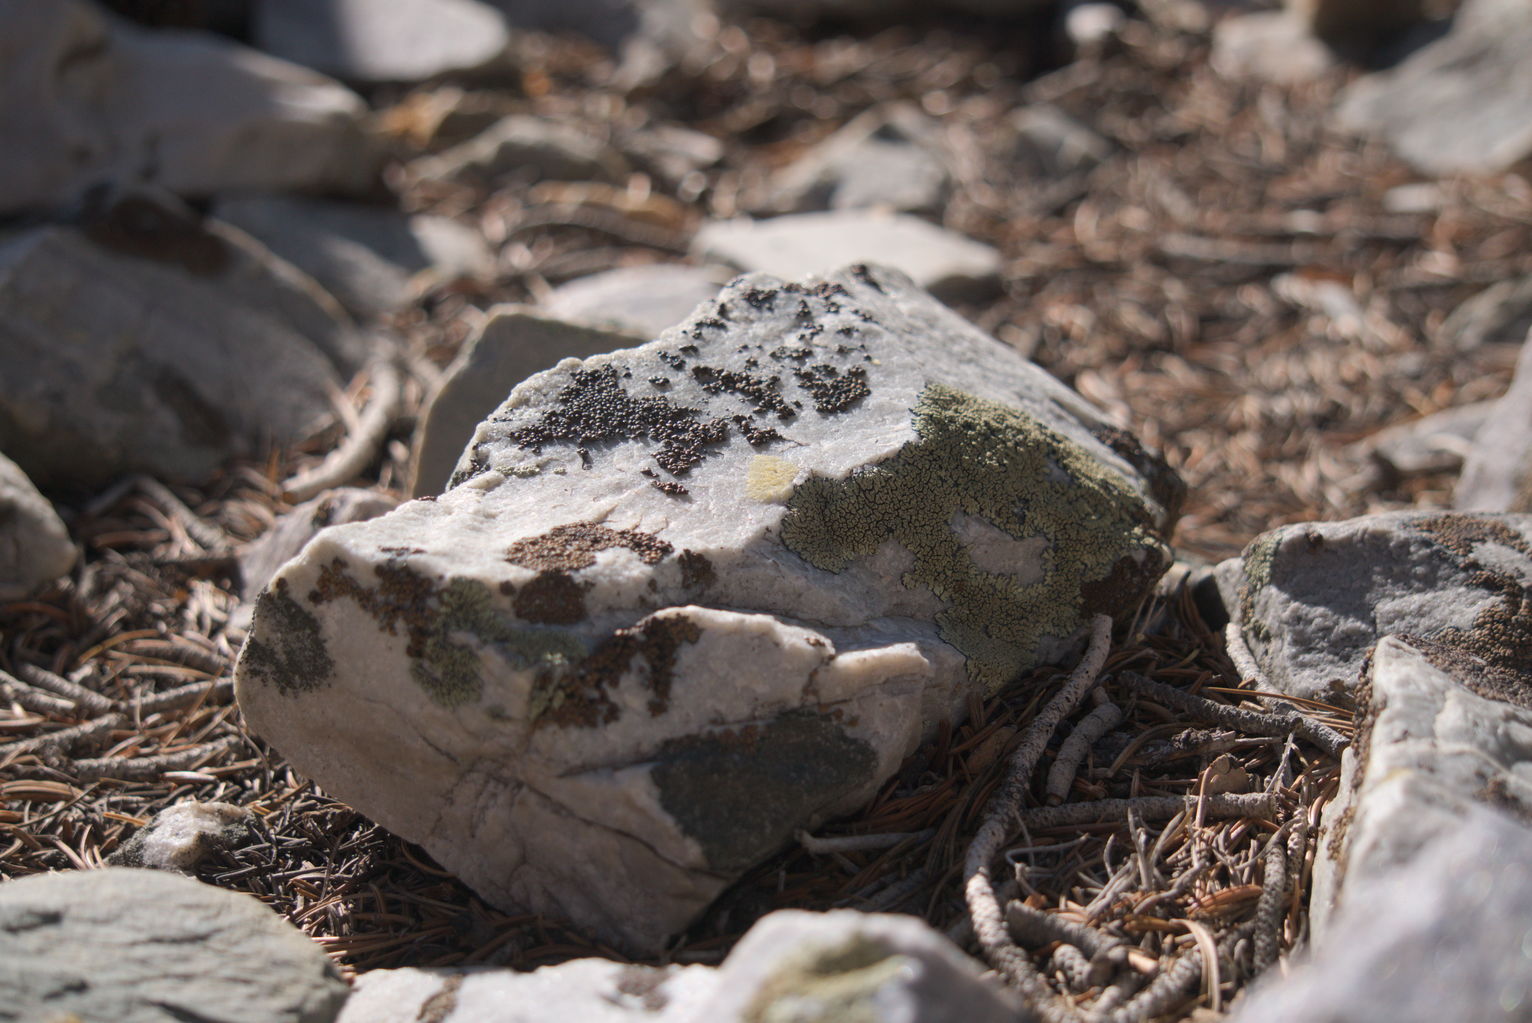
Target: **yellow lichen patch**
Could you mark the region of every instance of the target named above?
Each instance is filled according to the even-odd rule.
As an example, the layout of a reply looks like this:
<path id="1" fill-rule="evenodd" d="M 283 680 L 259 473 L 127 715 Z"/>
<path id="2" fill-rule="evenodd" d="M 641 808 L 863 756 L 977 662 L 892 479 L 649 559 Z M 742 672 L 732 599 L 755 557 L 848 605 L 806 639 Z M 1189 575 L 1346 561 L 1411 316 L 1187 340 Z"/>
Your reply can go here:
<path id="1" fill-rule="evenodd" d="M 770 455 L 755 455 L 748 466 L 745 489 L 748 498 L 763 502 L 786 502 L 792 497 L 798 466 L 782 458 Z"/>

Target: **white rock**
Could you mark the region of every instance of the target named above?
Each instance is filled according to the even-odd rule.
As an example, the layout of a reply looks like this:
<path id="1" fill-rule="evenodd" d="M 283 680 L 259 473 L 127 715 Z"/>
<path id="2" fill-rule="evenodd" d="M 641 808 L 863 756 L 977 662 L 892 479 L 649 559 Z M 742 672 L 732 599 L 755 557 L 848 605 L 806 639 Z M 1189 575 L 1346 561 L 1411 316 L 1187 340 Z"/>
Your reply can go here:
<path id="1" fill-rule="evenodd" d="M 463 348 L 427 400 L 418 425 L 410 493 L 416 497 L 440 494 L 446 489 L 455 468 L 481 422 L 493 413 L 522 381 L 569 358 L 583 358 L 631 345 L 632 337 L 568 323 L 513 306 L 493 308 L 482 326 Z M 681 315 L 695 306 L 693 301 Z"/>
<path id="2" fill-rule="evenodd" d="M 1000 256 L 995 249 L 912 216 L 850 210 L 785 216 L 762 220 L 739 219 L 713 222 L 702 226 L 693 245 L 698 258 L 721 261 L 746 272 L 762 272 L 787 279 L 825 273 L 844 265 L 865 262 L 882 262 L 910 276 L 916 284 L 938 297 L 953 298 L 986 292 L 998 287 Z"/>
<path id="3" fill-rule="evenodd" d="M 423 179 L 494 181 L 507 177 L 531 182 L 539 179 L 619 182 L 629 170 L 623 157 L 600 139 L 572 124 L 532 115 L 512 115 L 503 118 L 477 136 L 438 155 L 423 157 L 410 164 L 413 172 Z"/>
<path id="4" fill-rule="evenodd" d="M 1429 175 L 1488 173 L 1505 170 L 1532 154 L 1532 22 L 1525 0 L 1466 0 L 1447 35 L 1415 52 L 1394 68 L 1368 75 L 1348 88 L 1337 110 L 1338 124 L 1347 130 L 1381 136 L 1398 155 Z"/>
<path id="5" fill-rule="evenodd" d="M 1520 344 L 1532 331 L 1532 274 L 1499 282 L 1481 291 L 1457 307 L 1443 323 L 1439 335 L 1439 342 L 1465 353 L 1485 344 Z"/>
<path id="6" fill-rule="evenodd" d="M 1391 471 L 1403 476 L 1455 470 L 1462 466 L 1466 455 L 1472 450 L 1474 439 L 1494 414 L 1497 402 L 1485 401 L 1445 409 L 1418 419 L 1384 429 L 1357 443 L 1357 449 L 1383 462 Z"/>
<path id="7" fill-rule="evenodd" d="M 42 487 L 93 487 L 125 472 L 142 471 L 179 479 L 201 479 L 232 455 L 259 453 L 268 443 L 294 440 L 331 411 L 331 395 L 356 366 L 363 344 L 339 308 L 313 282 L 240 233 L 213 223 L 203 223 L 162 197 L 132 193 L 82 226 L 33 228 L 0 241 L 0 438 L 2 449 Z"/>
<path id="8" fill-rule="evenodd" d="M 263 594 L 236 675 L 246 721 L 328 791 L 428 850 L 493 904 L 543 911 L 633 948 L 656 950 L 735 877 L 803 826 L 862 804 L 937 723 L 1030 665 L 1070 655 L 1090 614 L 1130 610 L 1170 561 L 1164 543 L 1180 481 L 1069 390 L 888 271 L 857 267 L 806 285 L 747 276 L 649 346 L 561 365 L 522 384 L 477 433 L 445 495 L 319 535 Z"/>
<path id="9" fill-rule="evenodd" d="M 940 145 L 936 124 L 910 105 L 893 105 L 865 112 L 775 175 L 767 206 L 777 212 L 834 209 L 886 209 L 898 211 L 933 212 L 942 208 L 952 183 Z"/>
<path id="10" fill-rule="evenodd" d="M 76 551 L 65 526 L 48 500 L 40 494 L 25 473 L 10 459 L 0 453 L 0 603 L 24 599 L 39 587 L 67 573 L 75 563 Z"/>
<path id="11" fill-rule="evenodd" d="M 192 871 L 212 851 L 237 845 L 249 836 L 250 810 L 227 803 L 187 801 L 164 809 L 108 859 L 113 865 L 175 871 L 184 873 Z"/>
<path id="12" fill-rule="evenodd" d="M 396 209 L 350 202 L 266 195 L 219 199 L 214 208 L 214 216 L 241 229 L 316 280 L 357 317 L 366 319 L 396 310 L 414 298 L 420 274 L 435 280 L 493 276 L 496 259 L 483 238 L 474 230 L 446 217 L 403 214 Z"/>
<path id="13" fill-rule="evenodd" d="M 1508 392 L 1497 401 L 1470 446 L 1462 475 L 1454 492 L 1454 506 L 1465 511 L 1532 512 L 1532 343 L 1525 343 L 1520 353 L 1514 378 Z"/>
<path id="14" fill-rule="evenodd" d="M 1339 61 L 1337 55 L 1323 42 L 1312 34 L 1308 25 L 1291 11 L 1258 11 L 1224 18 L 1214 28 L 1210 64 L 1218 74 L 1230 80 L 1254 79 L 1282 84 L 1295 84 L 1314 79 L 1335 68 Z"/>
<path id="15" fill-rule="evenodd" d="M 204 33 L 144 30 L 110 17 L 82 0 L 0 4 L 0 146 L 8 155 L 0 164 L 0 212 L 63 205 L 98 183 L 144 180 L 182 195 L 201 196 L 234 189 L 357 192 L 373 184 L 382 155 L 362 129 L 365 105 L 358 96 L 327 78 Z"/>
<path id="16" fill-rule="evenodd" d="M 1242 554 L 1233 612 L 1246 646 L 1274 689 L 1306 698 L 1348 701 L 1368 651 L 1384 635 L 1405 634 L 1434 655 L 1476 658 L 1490 675 L 1517 670 L 1525 655 L 1519 652 L 1519 593 L 1532 582 L 1532 516 L 1398 512 L 1332 523 L 1299 523 L 1257 536 Z"/>
<path id="17" fill-rule="evenodd" d="M 734 274 L 718 268 L 671 264 L 657 264 L 621 268 L 573 280 L 554 289 L 542 308 L 552 318 L 630 334 L 640 340 L 648 340 L 684 319 L 698 305 L 714 296 Z"/>
<path id="18" fill-rule="evenodd" d="M 274 55 L 350 82 L 418 82 L 456 73 L 481 72 L 499 67 L 509 68 L 510 33 L 502 13 L 476 0 L 264 0 L 254 6 L 253 40 L 256 46 Z"/>

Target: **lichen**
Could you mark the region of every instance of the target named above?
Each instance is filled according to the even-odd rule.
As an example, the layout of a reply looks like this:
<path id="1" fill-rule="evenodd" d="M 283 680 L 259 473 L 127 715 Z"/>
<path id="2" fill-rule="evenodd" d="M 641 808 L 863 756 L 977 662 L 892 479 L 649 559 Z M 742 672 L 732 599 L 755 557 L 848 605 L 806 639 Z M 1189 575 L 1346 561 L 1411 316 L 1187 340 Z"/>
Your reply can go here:
<path id="1" fill-rule="evenodd" d="M 924 390 L 913 413 L 917 439 L 885 461 L 839 480 L 813 476 L 798 486 L 780 527 L 783 543 L 818 568 L 839 573 L 891 538 L 909 550 L 915 560 L 904 585 L 927 587 L 947 605 L 936 617 L 942 636 L 966 656 L 969 676 L 992 692 L 1038 662 L 1042 639 L 1070 637 L 1094 613 L 1117 614 L 1137 604 L 1169 562 L 1169 552 L 1142 497 L 1122 478 L 1077 443 L 1024 412 L 935 383 Z M 979 566 L 949 525 L 958 511 L 976 516 L 1018 539 L 1046 537 L 1042 580 L 1024 585 L 1012 573 Z"/>
<path id="2" fill-rule="evenodd" d="M 687 616 L 653 617 L 633 627 L 618 629 L 579 659 L 548 666 L 537 674 L 531 693 L 529 716 L 534 726 L 595 727 L 615 721 L 620 711 L 610 694 L 638 660 L 644 669 L 638 682 L 649 690 L 648 711 L 655 716 L 668 710 L 675 666 L 682 647 L 696 642 L 701 636 L 701 628 Z"/>
<path id="3" fill-rule="evenodd" d="M 260 597 L 255 610 L 256 629 L 242 653 L 241 670 L 243 675 L 261 684 L 275 686 L 280 693 L 287 695 L 316 691 L 330 681 L 336 665 L 326 649 L 319 620 L 291 597 L 286 579 L 279 578 Z"/>
<path id="4" fill-rule="evenodd" d="M 758 455 L 753 457 L 747 467 L 745 494 L 751 500 L 769 503 L 787 502 L 793 492 L 793 483 L 798 471 L 798 466 L 785 459 L 769 455 Z"/>
<path id="5" fill-rule="evenodd" d="M 742 1023 L 871 1023 L 884 1017 L 876 997 L 878 991 L 899 976 L 908 959 L 879 941 L 855 934 L 839 945 L 805 947 L 789 953 L 763 981 L 741 1016 Z"/>
<path id="6" fill-rule="evenodd" d="M 1244 633 L 1261 642 L 1269 640 L 1269 631 L 1264 623 L 1255 613 L 1254 603 L 1259 592 L 1270 584 L 1276 555 L 1286 532 L 1280 528 L 1259 535 L 1248 544 L 1242 555 L 1243 578 L 1239 590 L 1240 614 L 1239 627 Z"/>

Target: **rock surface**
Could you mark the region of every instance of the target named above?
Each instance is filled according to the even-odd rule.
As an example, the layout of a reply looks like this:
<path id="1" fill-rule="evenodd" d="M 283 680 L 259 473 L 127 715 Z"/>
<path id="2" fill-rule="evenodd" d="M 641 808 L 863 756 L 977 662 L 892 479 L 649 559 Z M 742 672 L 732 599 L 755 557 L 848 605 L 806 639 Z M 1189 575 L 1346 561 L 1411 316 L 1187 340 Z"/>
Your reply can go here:
<path id="1" fill-rule="evenodd" d="M 392 208 L 341 201 L 267 195 L 221 199 L 214 207 L 214 216 L 250 234 L 283 259 L 310 275 L 354 315 L 365 320 L 392 311 L 412 300 L 415 276 L 425 273 L 436 279 L 492 276 L 495 265 L 494 255 L 479 233 L 446 217 L 406 214 Z"/>
<path id="2" fill-rule="evenodd" d="M 348 987 L 320 948 L 253 897 L 220 890 L 172 873 L 120 868 L 28 876 L 0 884 L 0 1008 L 0 1019 L 29 1023 L 74 1020 L 122 1023 L 183 1023 L 187 1020 L 216 1020 L 231 1023 L 327 1023 L 337 1017 Z"/>
<path id="3" fill-rule="evenodd" d="M 943 206 L 952 184 L 937 135 L 937 124 L 909 105 L 894 105 L 862 114 L 775 175 L 768 207 L 777 212 L 879 208 L 907 212 L 934 212 Z"/>
<path id="4" fill-rule="evenodd" d="M 1069 116 L 1057 107 L 1046 104 L 1032 104 L 1014 112 L 1009 119 L 1010 127 L 1016 132 L 1016 143 L 1013 153 L 1014 167 L 1021 177 L 1033 179 L 1052 179 L 1087 173 L 1111 155 L 1113 147 L 1106 139 Z"/>
<path id="5" fill-rule="evenodd" d="M 1452 471 L 1461 467 L 1477 435 L 1495 413 L 1497 402 L 1485 401 L 1445 409 L 1422 418 L 1385 429 L 1357 443 L 1359 447 L 1385 465 L 1390 472 L 1403 476 L 1426 473 Z"/>
<path id="6" fill-rule="evenodd" d="M 1440 341 L 1465 352 L 1487 343 L 1521 344 L 1532 331 L 1532 275 L 1496 283 L 1480 292 L 1456 308 L 1443 323 L 1439 335 Z"/>
<path id="7" fill-rule="evenodd" d="M 0 453 L 0 602 L 20 600 L 28 596 L 40 586 L 68 572 L 76 562 L 76 551 L 67 529 L 49 501 L 41 495 L 26 474 L 13 462 Z"/>
<path id="8" fill-rule="evenodd" d="M 995 249 L 911 216 L 869 211 L 840 211 L 791 215 L 761 220 L 738 219 L 704 224 L 695 238 L 694 251 L 700 259 L 720 261 L 747 272 L 762 272 L 787 279 L 824 273 L 844 265 L 881 260 L 912 278 L 916 284 L 940 298 L 956 298 L 985 293 L 997 289 L 1000 255 Z"/>
<path id="9" fill-rule="evenodd" d="M 947 1023 L 1030 1023 L 1014 996 L 980 974 L 980 967 L 918 918 L 842 911 L 823 913 L 780 911 L 759 920 L 718 969 L 701 966 L 654 968 L 587 958 L 522 974 L 506 970 L 474 971 L 381 970 L 363 974 L 337 1023 L 417 1023 L 430 1005 L 435 1023 L 561 1023 L 572 1019 L 594 1023 L 748 1023 L 763 1020 L 852 1021 Z"/>
<path id="10" fill-rule="evenodd" d="M 192 32 L 146 31 L 106 15 L 83 0 L 0 5 L 0 146 L 9 154 L 0 164 L 0 212 L 60 206 L 101 182 L 130 183 L 150 176 L 156 185 L 179 194 L 200 197 L 227 190 L 289 190 L 352 193 L 372 186 L 381 157 L 361 125 L 366 106 L 358 96 L 327 78 L 210 35 Z"/>
<path id="11" fill-rule="evenodd" d="M 1474 436 L 1453 498 L 1455 508 L 1466 511 L 1511 512 L 1532 512 L 1532 341 L 1523 345 L 1511 385 L 1507 393 L 1495 402 L 1483 425 Z"/>
<path id="12" fill-rule="evenodd" d="M 1314 79 L 1338 66 L 1339 58 L 1326 44 L 1312 34 L 1308 25 L 1290 10 L 1259 11 L 1227 17 L 1219 21 L 1214 30 L 1210 59 L 1212 67 L 1223 77 L 1233 80 L 1248 78 L 1284 84 L 1296 84 Z"/>
<path id="13" fill-rule="evenodd" d="M 254 6 L 253 38 L 255 45 L 272 54 L 347 81 L 371 83 L 418 82 L 456 73 L 479 72 L 509 65 L 510 30 L 500 12 L 476 0 L 263 0 Z"/>
<path id="14" fill-rule="evenodd" d="M 575 125 L 531 115 L 512 115 L 503 118 L 477 136 L 434 156 L 423 157 L 411 163 L 411 169 L 422 178 L 458 181 L 495 182 L 508 178 L 528 182 L 542 179 L 611 182 L 620 181 L 628 169 L 623 157 L 597 138 Z"/>
<path id="15" fill-rule="evenodd" d="M 672 264 L 656 264 L 647 266 L 620 268 L 573 280 L 556 288 L 542 307 L 551 318 L 632 334 L 640 340 L 650 340 L 683 319 L 698 305 L 714 296 L 733 274 L 717 268 Z"/>
<path id="16" fill-rule="evenodd" d="M 629 336 L 572 324 L 511 306 L 493 308 L 482 326 L 462 349 L 425 405 L 417 432 L 411 494 L 416 497 L 440 494 L 446 489 L 458 463 L 480 423 L 492 414 L 521 382 L 567 358 L 582 358 L 626 347 L 633 342 Z"/>
<path id="17" fill-rule="evenodd" d="M 1374 1023 L 1437 1023 L 1445 1013 L 1461 1023 L 1493 1023 L 1526 1018 L 1532 1002 L 1532 953 L 1527 940 L 1527 921 L 1532 918 L 1532 877 L 1525 868 L 1532 859 L 1532 832 L 1489 811 L 1474 808 L 1430 841 L 1408 865 L 1373 876 L 1358 876 L 1347 885 L 1347 903 L 1313 953 L 1294 970 L 1255 989 L 1232 1017 L 1234 1023 Z"/>
<path id="18" fill-rule="evenodd" d="M 211 852 L 236 846 L 249 837 L 249 810 L 228 803 L 187 801 L 165 808 L 108 859 L 115 866 L 190 872 Z"/>
<path id="19" fill-rule="evenodd" d="M 85 224 L 25 230 L 0 241 L 0 406 L 0 447 L 42 487 L 94 487 L 126 472 L 145 471 L 173 479 L 200 479 L 232 455 L 258 452 L 265 443 L 295 439 L 330 410 L 330 392 L 342 384 L 360 360 L 362 342 L 337 306 L 313 282 L 239 233 L 198 219 L 163 198 L 131 193 Z"/>
<path id="20" fill-rule="evenodd" d="M 1235 590 L 1233 617 L 1252 656 L 1274 690 L 1311 699 L 1350 702 L 1369 648 L 1387 634 L 1406 635 L 1433 660 L 1443 664 L 1470 663 L 1487 687 L 1515 677 L 1525 660 L 1523 637 L 1532 626 L 1522 608 L 1523 590 L 1532 580 L 1532 517 L 1398 511 L 1339 522 L 1294 524 L 1260 535 L 1245 549 L 1227 588 Z"/>
<path id="21" fill-rule="evenodd" d="M 237 670 L 237 693 L 249 724 L 334 795 L 427 849 L 492 903 L 544 911 L 632 948 L 656 950 L 732 880 L 801 827 L 860 805 L 938 722 L 1029 666 L 1070 655 L 1090 614 L 1130 610 L 1164 570 L 1180 480 L 1066 388 L 888 271 L 855 267 L 821 281 L 787 285 L 763 275 L 741 279 L 657 341 L 636 350 L 565 363 L 524 383 L 479 430 L 446 494 L 316 538 L 264 593 Z"/>
<path id="22" fill-rule="evenodd" d="M 1427 174 L 1488 173 L 1506 169 L 1532 154 L 1532 19 L 1523 0 L 1466 0 L 1447 35 L 1417 51 L 1396 67 L 1369 75 L 1352 85 L 1343 96 L 1337 114 L 1342 127 L 1383 137 L 1397 154 Z"/>

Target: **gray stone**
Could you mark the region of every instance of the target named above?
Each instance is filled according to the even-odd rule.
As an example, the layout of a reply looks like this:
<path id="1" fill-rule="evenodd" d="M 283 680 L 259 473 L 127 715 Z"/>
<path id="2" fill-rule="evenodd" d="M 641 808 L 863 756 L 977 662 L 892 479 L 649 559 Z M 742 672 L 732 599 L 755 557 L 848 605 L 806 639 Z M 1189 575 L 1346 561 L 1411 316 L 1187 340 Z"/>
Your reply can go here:
<path id="1" fill-rule="evenodd" d="M 30 1023 L 73 1020 L 125 1023 L 183 1023 L 187 1020 L 216 1020 L 222 1023 L 328 1023 L 337 1017 L 348 987 L 320 948 L 252 896 L 224 891 L 169 872 L 115 867 L 30 876 L 0 883 L 0 1013 L 0 1020 Z"/>
<path id="2" fill-rule="evenodd" d="M 773 1020 L 863 1020 L 879 1022 L 916 1021 L 923 1023 L 1032 1023 L 1037 1017 L 995 980 L 982 977 L 983 968 L 923 921 L 911 916 L 862 913 L 850 910 L 816 913 L 788 910 L 771 914 L 756 924 L 734 948 L 723 965 L 713 995 L 694 1018 L 695 1022 Z"/>
<path id="3" fill-rule="evenodd" d="M 229 456 L 259 453 L 267 444 L 293 441 L 331 411 L 331 395 L 355 367 L 365 349 L 339 307 L 309 279 L 237 231 L 197 219 L 165 198 L 131 193 L 83 225 L 34 228 L 0 240 L 0 408 L 0 446 L 42 487 L 95 487 L 124 472 L 143 471 L 173 479 L 201 480 Z"/>
<path id="4" fill-rule="evenodd" d="M 1454 493 L 1454 507 L 1464 511 L 1512 512 L 1532 512 L 1532 343 L 1525 343 L 1519 355 L 1516 371 L 1508 392 L 1494 403 L 1485 423 L 1474 436 L 1462 473 Z"/>
<path id="5" fill-rule="evenodd" d="M 623 157 L 601 140 L 574 125 L 532 115 L 512 115 L 503 118 L 477 136 L 438 155 L 419 158 L 410 165 L 414 173 L 427 180 L 475 181 L 494 182 L 508 178 L 529 182 L 541 179 L 618 182 L 629 170 Z"/>
<path id="6" fill-rule="evenodd" d="M 648 340 L 684 319 L 698 305 L 714 296 L 734 274 L 715 267 L 699 267 L 677 264 L 657 264 L 645 266 L 620 268 L 571 281 L 556 288 L 542 307 L 550 317 L 630 334 L 640 340 Z"/>
<path id="7" fill-rule="evenodd" d="M 1311 699 L 1349 702 L 1368 650 L 1385 635 L 1402 634 L 1433 656 L 1471 659 L 1486 677 L 1499 678 L 1521 666 L 1519 630 L 1532 627 L 1519 610 L 1522 588 L 1532 582 L 1532 517 L 1400 512 L 1329 523 L 1299 523 L 1257 536 L 1242 554 L 1233 615 L 1244 644 L 1274 690 Z"/>
<path id="8" fill-rule="evenodd" d="M 426 402 L 415 441 L 411 493 L 415 497 L 440 494 L 447 488 L 454 470 L 480 424 L 502 404 L 519 383 L 567 358 L 583 358 L 631 345 L 631 336 L 580 326 L 511 306 L 493 308 L 475 336 L 466 344 Z"/>
<path id="9" fill-rule="evenodd" d="M 230 190 L 360 191 L 374 184 L 382 153 L 362 128 L 365 105 L 358 96 L 327 78 L 210 35 L 192 32 L 148 31 L 113 18 L 82 0 L 0 4 L 0 146 L 8 155 L 0 164 L 0 212 L 60 206 L 101 182 L 126 183 L 146 179 L 175 193 L 199 197 Z"/>
<path id="10" fill-rule="evenodd" d="M 255 45 L 272 54 L 344 80 L 364 83 L 419 82 L 448 75 L 509 68 L 510 32 L 502 13 L 478 0 L 263 0 L 253 6 L 252 36 Z"/>
<path id="11" fill-rule="evenodd" d="M 676 125 L 658 124 L 645 126 L 629 133 L 619 140 L 620 149 L 632 162 L 672 185 L 678 185 L 689 175 L 716 165 L 723 157 L 725 150 L 723 143 L 713 136 Z"/>
<path id="12" fill-rule="evenodd" d="M 407 215 L 393 208 L 330 200 L 264 195 L 220 199 L 213 214 L 256 238 L 275 253 L 315 279 L 355 316 L 365 319 L 391 312 L 409 302 L 419 289 L 419 274 L 434 280 L 493 276 L 496 257 L 476 231 L 443 216 Z"/>
<path id="13" fill-rule="evenodd" d="M 65 526 L 48 500 L 40 494 L 26 474 L 10 459 L 0 453 L 0 603 L 24 599 L 41 586 L 69 572 L 76 560 L 76 551 Z"/>
<path id="14" fill-rule="evenodd" d="M 937 125 L 911 106 L 902 104 L 866 111 L 774 176 L 766 208 L 779 213 L 809 210 L 878 208 L 914 212 L 935 212 L 944 205 L 952 183 L 939 142 Z"/>
<path id="15" fill-rule="evenodd" d="M 1391 472 L 1404 476 L 1453 471 L 1460 468 L 1478 433 L 1493 416 L 1497 402 L 1486 401 L 1446 409 L 1409 422 L 1389 427 L 1359 442 L 1358 449 L 1383 463 Z"/>
<path id="16" fill-rule="evenodd" d="M 1532 20 L 1525 0 L 1466 0 L 1449 32 L 1391 69 L 1368 75 L 1348 88 L 1336 112 L 1342 128 L 1381 136 L 1397 154 L 1427 174 L 1487 173 L 1505 170 L 1532 154 Z"/>
<path id="17" fill-rule="evenodd" d="M 1013 153 L 1013 167 L 1022 177 L 1049 180 L 1087 173 L 1111 155 L 1113 147 L 1108 141 L 1052 105 L 1038 104 L 1024 107 L 1014 112 L 1008 120 L 1017 137 Z"/>
<path id="18" fill-rule="evenodd" d="M 1435 835 L 1407 865 L 1375 875 L 1358 875 L 1347 884 L 1345 906 L 1314 950 L 1289 975 L 1273 978 L 1254 989 L 1232 1016 L 1234 1023 L 1375 1023 L 1435 1023 L 1447 1017 L 1457 1023 L 1496 1023 L 1526 1019 L 1532 1008 L 1532 943 L 1526 938 L 1532 914 L 1532 831 L 1493 812 L 1474 808 Z"/>
<path id="19" fill-rule="evenodd" d="M 1253 79 L 1283 84 L 1297 84 L 1317 78 L 1338 66 L 1339 58 L 1330 47 L 1312 34 L 1307 24 L 1290 10 L 1277 11 L 1259 11 L 1222 18 L 1214 28 L 1210 64 L 1222 76 L 1230 80 Z"/>
<path id="20" fill-rule="evenodd" d="M 549 913 L 632 949 L 657 950 L 735 877 L 803 827 L 861 805 L 938 723 L 1032 665 L 1072 656 L 1090 616 L 1133 609 L 1170 561 L 1165 544 L 1180 480 L 1072 392 L 890 271 L 857 266 L 821 281 L 785 285 L 763 275 L 742 278 L 648 346 L 565 362 L 524 382 L 478 430 L 447 492 L 372 521 L 325 531 L 267 587 L 236 671 L 236 690 L 248 724 L 333 795 L 428 850 L 491 903 Z"/>
<path id="21" fill-rule="evenodd" d="M 1485 344 L 1520 344 L 1532 331 L 1532 275 L 1496 283 L 1480 292 L 1457 307 L 1441 325 L 1439 341 L 1465 353 Z"/>
<path id="22" fill-rule="evenodd" d="M 1383 36 L 1400 33 L 1425 21 L 1427 14 L 1425 0 L 1287 0 L 1286 6 L 1308 32 L 1319 38 L 1343 43 L 1359 41 L 1372 42 Z"/>
<path id="23" fill-rule="evenodd" d="M 187 801 L 164 809 L 108 858 L 111 865 L 175 871 L 185 873 L 192 871 L 213 851 L 236 847 L 248 839 L 250 812 L 244 808 L 227 803 Z"/>
<path id="24" fill-rule="evenodd" d="M 747 272 L 762 272 L 787 279 L 824 273 L 844 265 L 865 262 L 883 262 L 911 277 L 918 286 L 945 300 L 984 295 L 999 287 L 1000 255 L 995 249 L 912 216 L 871 211 L 838 211 L 784 216 L 761 220 L 739 219 L 708 223 L 699 230 L 692 247 L 699 259 L 720 261 Z"/>
<path id="25" fill-rule="evenodd" d="M 696 1014 L 699 1006 L 718 984 L 719 971 L 705 966 L 653 968 L 596 959 L 582 959 L 525 972 L 506 970 L 458 971 L 410 969 L 377 970 L 362 974 L 336 1023 L 416 1023 L 425 1018 L 437 1023 L 705 1023 L 730 1023 Z"/>

